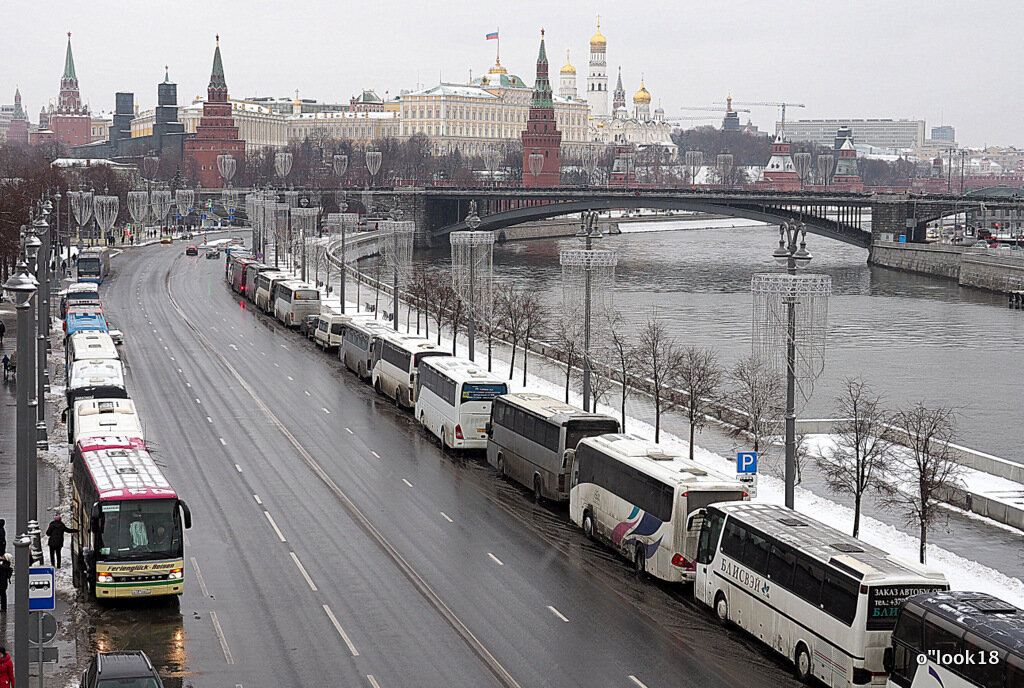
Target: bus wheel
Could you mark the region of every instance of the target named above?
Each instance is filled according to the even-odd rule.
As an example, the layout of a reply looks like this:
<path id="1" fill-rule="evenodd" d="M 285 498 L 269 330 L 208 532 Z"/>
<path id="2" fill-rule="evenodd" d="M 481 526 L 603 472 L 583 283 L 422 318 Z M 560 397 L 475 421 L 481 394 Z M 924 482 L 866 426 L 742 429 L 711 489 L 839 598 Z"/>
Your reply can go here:
<path id="1" fill-rule="evenodd" d="M 535 475 L 533 482 L 533 498 L 535 503 L 540 504 L 542 500 L 542 492 L 541 479 L 539 475 Z"/>
<path id="2" fill-rule="evenodd" d="M 646 561 L 645 548 L 642 543 L 639 543 L 635 546 L 633 562 L 634 566 L 634 571 L 638 578 L 643 578 L 646 572 Z"/>
<path id="3" fill-rule="evenodd" d="M 809 683 L 811 679 L 811 665 L 808 651 L 805 645 L 801 643 L 798 645 L 795 658 L 795 673 L 797 678 L 802 682 Z"/>
<path id="4" fill-rule="evenodd" d="M 582 526 L 585 536 L 589 539 L 593 540 L 595 536 L 593 519 L 591 514 L 589 511 L 584 514 Z"/>
<path id="5" fill-rule="evenodd" d="M 715 599 L 715 605 L 714 607 L 717 619 L 723 625 L 728 624 L 729 620 L 729 615 L 728 602 L 724 594 L 720 592 Z"/>
<path id="6" fill-rule="evenodd" d="M 379 395 L 383 395 L 382 389 L 381 387 L 379 378 L 373 383 L 375 391 Z"/>
<path id="7" fill-rule="evenodd" d="M 497 459 L 497 470 L 499 474 L 499 477 L 504 479 L 506 476 L 505 468 L 502 454 L 498 454 Z"/>

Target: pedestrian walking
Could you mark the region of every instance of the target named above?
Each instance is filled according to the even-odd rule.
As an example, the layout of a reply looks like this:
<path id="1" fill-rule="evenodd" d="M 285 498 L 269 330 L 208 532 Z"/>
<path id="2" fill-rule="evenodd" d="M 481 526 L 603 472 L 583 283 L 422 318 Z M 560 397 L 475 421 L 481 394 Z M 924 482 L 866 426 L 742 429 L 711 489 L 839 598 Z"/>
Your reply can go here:
<path id="1" fill-rule="evenodd" d="M 0 348 L 4 347 L 3 346 L 3 342 L 6 330 L 6 326 L 4 322 L 0 320 Z"/>
<path id="2" fill-rule="evenodd" d="M 3 371 L 3 376 L 4 382 L 7 382 L 9 373 L 11 368 L 11 360 L 9 356 L 5 354 L 2 359 Z"/>
<path id="3" fill-rule="evenodd" d="M 50 555 L 51 566 L 57 568 L 61 568 L 61 552 L 64 542 L 64 535 L 67 533 L 76 533 L 78 529 L 73 529 L 69 528 L 62 522 L 60 514 L 56 514 L 46 530 L 45 535 L 47 536 Z"/>
<path id="4" fill-rule="evenodd" d="M 15 685 L 13 663 L 10 656 L 5 647 L 0 646 L 0 688 L 11 688 Z"/>
<path id="5" fill-rule="evenodd" d="M 5 519 L 0 519 L 0 556 L 6 553 L 6 549 L 7 543 L 6 538 L 5 523 Z"/>
<path id="6" fill-rule="evenodd" d="M 9 554 L 4 554 L 0 559 L 0 615 L 7 614 L 7 590 L 13 575 L 13 568 L 11 564 Z"/>

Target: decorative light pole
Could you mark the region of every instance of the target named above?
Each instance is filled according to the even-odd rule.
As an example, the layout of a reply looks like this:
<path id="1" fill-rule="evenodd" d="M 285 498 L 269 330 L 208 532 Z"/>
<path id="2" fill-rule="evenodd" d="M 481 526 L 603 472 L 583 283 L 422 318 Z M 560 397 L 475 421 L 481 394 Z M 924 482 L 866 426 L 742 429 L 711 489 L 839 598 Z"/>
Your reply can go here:
<path id="1" fill-rule="evenodd" d="M 339 186 L 342 182 L 342 180 L 347 172 L 349 160 L 347 155 L 341 154 L 335 154 L 332 159 L 332 164 L 334 172 L 339 178 Z"/>
<path id="2" fill-rule="evenodd" d="M 734 155 L 727 153 L 722 153 L 717 156 L 717 166 L 722 186 L 726 187 L 731 186 L 731 180 L 730 176 L 734 166 Z"/>
<path id="3" fill-rule="evenodd" d="M 687 150 L 685 153 L 685 163 L 689 170 L 689 179 L 691 188 L 695 188 L 697 183 L 696 179 L 703 164 L 703 152 L 699 150 Z"/>
<path id="4" fill-rule="evenodd" d="M 528 160 L 529 171 L 533 176 L 534 183 L 532 187 L 537 188 L 539 175 L 543 171 L 544 155 L 538 152 L 529 153 Z"/>
<path id="5" fill-rule="evenodd" d="M 615 267 L 617 263 L 617 255 L 614 251 L 594 249 L 594 241 L 601 239 L 602 235 L 597 221 L 598 213 L 594 211 L 584 211 L 581 215 L 581 225 L 576 237 L 583 245 L 583 249 L 565 249 L 560 252 L 563 280 L 563 310 L 567 317 L 577 317 L 582 299 L 583 315 L 584 354 L 583 373 L 583 409 L 589 412 L 591 408 L 591 375 L 593 369 L 590 344 L 593 317 L 596 311 L 605 311 L 606 299 L 613 289 Z"/>
<path id="6" fill-rule="evenodd" d="M 382 153 L 379 151 L 367 151 L 365 155 L 365 161 L 368 172 L 370 176 L 370 188 L 374 188 L 374 178 L 380 169 L 382 161 Z"/>
<path id="7" fill-rule="evenodd" d="M 102 239 L 106 242 L 108 233 L 115 221 L 119 210 L 119 198 L 116 196 L 107 195 L 107 189 L 104 196 L 96 196 L 93 200 L 94 205 L 93 214 L 96 220 Z"/>
<path id="8" fill-rule="evenodd" d="M 195 201 L 195 191 L 192 189 L 179 189 L 175 191 L 175 204 L 183 229 L 187 222 L 188 215 L 192 212 Z"/>
<path id="9" fill-rule="evenodd" d="M 826 189 L 831 180 L 836 165 L 836 161 L 834 156 L 830 154 L 822 154 L 817 157 L 816 165 L 818 172 L 822 179 L 823 185 Z"/>
<path id="10" fill-rule="evenodd" d="M 15 642 L 20 651 L 15 655 L 16 673 L 27 686 L 28 663 L 28 572 L 29 566 L 27 533 L 29 517 L 29 474 L 33 442 L 34 410 L 30 407 L 29 394 L 33 363 L 30 354 L 33 348 L 31 302 L 38 285 L 30 273 L 26 262 L 28 246 L 31 236 L 23 225 L 21 229 L 22 250 L 14 271 L 3 286 L 15 304 L 17 316 L 17 349 L 21 352 L 16 389 L 16 517 L 15 531 L 20 536 L 15 540 L 16 550 L 15 575 Z"/>
<path id="11" fill-rule="evenodd" d="M 782 222 L 779 243 L 772 255 L 779 264 L 787 268 L 787 274 L 758 274 L 752 280 L 755 313 L 753 342 L 756 352 L 776 370 L 779 359 L 777 352 L 784 343 L 787 393 L 785 420 L 785 503 L 788 508 L 794 508 L 796 464 L 796 393 L 798 385 L 805 400 L 809 398 L 815 378 L 823 371 L 828 297 L 831 293 L 831 278 L 825 275 L 798 275 L 796 271 L 806 268 L 812 257 L 806 248 L 806 227 L 803 222 Z M 800 334 L 800 351 L 797 347 L 798 321 Z"/>
<path id="12" fill-rule="evenodd" d="M 405 280 L 411 265 L 413 239 L 415 228 L 415 222 L 400 220 L 403 214 L 400 209 L 396 208 L 390 212 L 391 219 L 381 223 L 385 264 L 392 273 L 393 301 L 393 310 L 392 314 L 393 328 L 397 332 L 399 323 L 398 316 L 399 287 L 401 282 Z"/>
<path id="13" fill-rule="evenodd" d="M 465 220 L 468 231 L 451 232 L 450 237 L 452 256 L 452 267 L 453 285 L 458 298 L 467 306 L 469 313 L 468 344 L 469 348 L 469 359 L 475 362 L 475 336 L 478 316 L 487 321 L 490 317 L 492 297 L 493 252 L 494 235 L 491 231 L 479 232 L 475 231 L 481 226 L 481 220 L 478 215 L 476 201 L 470 201 L 469 212 Z"/>
<path id="14" fill-rule="evenodd" d="M 793 155 L 793 163 L 800 182 L 801 191 L 808 178 L 811 167 L 811 154 L 807 152 L 798 152 Z"/>
<path id="15" fill-rule="evenodd" d="M 40 216 L 33 222 L 33 230 L 41 245 L 36 260 L 36 278 L 38 286 L 36 311 L 37 319 L 36 366 L 36 448 L 44 450 L 48 448 L 45 414 L 45 393 L 48 386 L 47 361 L 49 325 L 48 314 L 50 247 L 50 234 L 47 220 L 52 209 L 50 200 L 42 204 Z"/>
<path id="16" fill-rule="evenodd" d="M 223 188 L 230 188 L 231 181 L 236 173 L 237 162 L 233 155 L 223 154 L 217 156 L 216 162 L 218 171 L 222 179 Z"/>

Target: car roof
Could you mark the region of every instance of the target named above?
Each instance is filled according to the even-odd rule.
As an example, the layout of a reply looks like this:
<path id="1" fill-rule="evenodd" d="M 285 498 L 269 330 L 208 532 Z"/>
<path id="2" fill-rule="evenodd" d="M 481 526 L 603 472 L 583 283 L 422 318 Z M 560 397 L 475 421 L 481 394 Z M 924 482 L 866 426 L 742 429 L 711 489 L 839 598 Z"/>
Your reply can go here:
<path id="1" fill-rule="evenodd" d="M 152 677 L 155 673 L 151 662 L 142 650 L 136 651 L 124 651 L 104 653 L 97 653 L 96 657 L 97 667 L 97 677 L 105 678 Z"/>

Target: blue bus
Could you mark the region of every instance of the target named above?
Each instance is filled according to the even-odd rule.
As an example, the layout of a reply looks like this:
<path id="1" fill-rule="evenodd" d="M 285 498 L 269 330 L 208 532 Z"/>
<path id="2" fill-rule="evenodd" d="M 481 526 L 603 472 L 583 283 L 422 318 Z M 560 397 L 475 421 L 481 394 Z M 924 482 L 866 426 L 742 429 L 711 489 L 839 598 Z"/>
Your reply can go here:
<path id="1" fill-rule="evenodd" d="M 66 338 L 77 332 L 86 331 L 97 331 L 108 332 L 109 330 L 107 322 L 103 313 L 98 311 L 94 311 L 76 310 L 72 309 L 68 313 L 65 319 L 64 328 Z"/>
<path id="2" fill-rule="evenodd" d="M 107 247 L 97 247 L 83 250 L 79 255 L 77 260 L 78 282 L 93 282 L 101 285 L 110 269 L 110 255 Z"/>

